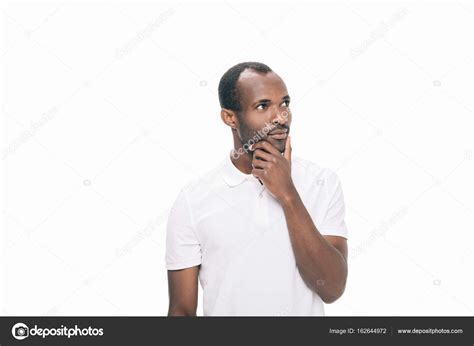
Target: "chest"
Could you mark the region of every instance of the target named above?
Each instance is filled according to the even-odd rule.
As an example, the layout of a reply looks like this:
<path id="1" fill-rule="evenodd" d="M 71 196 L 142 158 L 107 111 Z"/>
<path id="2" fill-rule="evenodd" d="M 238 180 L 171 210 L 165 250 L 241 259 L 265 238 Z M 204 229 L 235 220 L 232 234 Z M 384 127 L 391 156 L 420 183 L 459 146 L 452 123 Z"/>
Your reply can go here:
<path id="1" fill-rule="evenodd" d="M 291 252 L 291 245 L 284 213 L 281 205 L 264 189 L 261 193 L 254 194 L 249 197 L 237 199 L 230 195 L 215 196 L 216 200 L 211 203 L 201 205 L 200 217 L 196 222 L 196 230 L 200 241 L 203 258 L 211 257 L 215 260 L 228 257 L 232 254 L 241 252 L 252 245 L 259 244 L 263 254 L 266 247 L 278 247 L 285 252 Z"/>

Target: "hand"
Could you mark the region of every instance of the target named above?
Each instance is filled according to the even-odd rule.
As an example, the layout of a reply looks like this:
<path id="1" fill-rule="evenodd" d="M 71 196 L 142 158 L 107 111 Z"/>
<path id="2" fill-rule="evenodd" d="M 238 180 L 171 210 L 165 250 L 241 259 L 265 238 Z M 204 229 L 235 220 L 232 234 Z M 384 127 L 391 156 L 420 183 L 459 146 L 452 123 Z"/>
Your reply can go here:
<path id="1" fill-rule="evenodd" d="M 296 192 L 296 190 L 291 177 L 291 140 L 289 135 L 286 141 L 285 150 L 283 155 L 270 143 L 266 139 L 256 143 L 251 146 L 251 150 L 253 151 L 253 158 L 252 163 L 253 169 L 251 173 L 262 182 L 269 191 L 278 201 L 282 202 L 284 198 Z"/>

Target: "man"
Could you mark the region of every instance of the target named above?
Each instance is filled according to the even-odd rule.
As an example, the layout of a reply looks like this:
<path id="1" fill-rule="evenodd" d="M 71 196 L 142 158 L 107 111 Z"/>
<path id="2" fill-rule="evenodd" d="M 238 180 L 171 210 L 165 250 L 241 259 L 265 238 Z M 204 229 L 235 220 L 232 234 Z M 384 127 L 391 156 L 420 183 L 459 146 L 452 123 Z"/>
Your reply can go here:
<path id="1" fill-rule="evenodd" d="M 232 131 L 234 148 L 220 165 L 203 177 L 190 183 L 182 189 L 171 211 L 167 231 L 166 265 L 168 270 L 169 294 L 169 316 L 196 316 L 199 278 L 203 291 L 204 316 L 285 316 L 311 316 L 324 315 L 324 303 L 332 303 L 344 293 L 347 276 L 347 230 L 344 220 L 344 199 L 337 174 L 297 157 L 292 157 L 289 133 L 292 119 L 289 94 L 283 80 L 265 64 L 247 61 L 230 68 L 222 77 L 219 84 L 219 96 L 222 120 Z"/>

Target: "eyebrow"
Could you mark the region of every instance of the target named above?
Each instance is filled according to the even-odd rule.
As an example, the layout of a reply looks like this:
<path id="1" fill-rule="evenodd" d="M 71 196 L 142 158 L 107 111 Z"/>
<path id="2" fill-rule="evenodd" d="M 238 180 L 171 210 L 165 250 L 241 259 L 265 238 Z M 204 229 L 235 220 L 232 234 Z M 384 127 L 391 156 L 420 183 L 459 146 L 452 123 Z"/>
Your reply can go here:
<path id="1" fill-rule="evenodd" d="M 259 100 L 253 103 L 252 106 L 253 107 L 258 104 L 261 103 L 268 103 L 272 101 L 269 99 L 262 99 L 260 100 Z M 285 95 L 287 96 L 282 97 L 281 101 L 288 101 L 290 100 L 290 96 L 289 95 Z"/>

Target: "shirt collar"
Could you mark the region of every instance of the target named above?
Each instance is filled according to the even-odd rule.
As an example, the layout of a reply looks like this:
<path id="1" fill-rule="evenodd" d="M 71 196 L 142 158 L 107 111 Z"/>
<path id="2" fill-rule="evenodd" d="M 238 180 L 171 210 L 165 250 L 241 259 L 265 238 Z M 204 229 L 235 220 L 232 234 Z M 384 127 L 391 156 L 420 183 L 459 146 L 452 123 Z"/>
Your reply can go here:
<path id="1" fill-rule="evenodd" d="M 231 187 L 239 185 L 247 179 L 250 180 L 251 178 L 255 179 L 252 174 L 246 174 L 242 172 L 234 165 L 232 161 L 229 153 L 226 158 L 223 168 L 222 175 L 225 182 Z"/>

